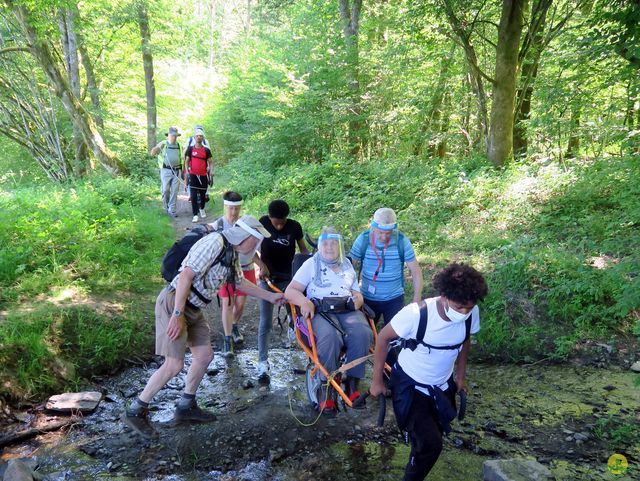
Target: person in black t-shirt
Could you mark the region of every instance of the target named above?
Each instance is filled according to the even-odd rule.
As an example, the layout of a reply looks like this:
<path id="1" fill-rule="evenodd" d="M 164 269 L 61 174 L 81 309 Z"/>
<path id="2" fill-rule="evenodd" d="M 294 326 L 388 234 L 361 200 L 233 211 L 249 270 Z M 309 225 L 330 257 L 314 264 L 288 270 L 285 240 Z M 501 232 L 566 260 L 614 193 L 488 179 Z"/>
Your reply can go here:
<path id="1" fill-rule="evenodd" d="M 275 286 L 284 291 L 292 277 L 292 263 L 295 253 L 297 244 L 301 254 L 310 254 L 303 238 L 303 231 L 301 225 L 296 221 L 288 218 L 290 208 L 284 200 L 273 200 L 268 207 L 268 215 L 259 219 L 261 223 L 271 235 L 270 239 L 266 237 L 261 244 L 260 258 L 267 269 L 261 269 L 259 276 L 260 280 L 259 285 L 268 290 L 265 280 L 268 276 Z M 260 320 L 258 336 L 258 380 L 262 383 L 269 383 L 269 373 L 268 352 L 269 334 L 271 329 L 273 316 L 273 305 L 267 302 L 260 302 Z"/>

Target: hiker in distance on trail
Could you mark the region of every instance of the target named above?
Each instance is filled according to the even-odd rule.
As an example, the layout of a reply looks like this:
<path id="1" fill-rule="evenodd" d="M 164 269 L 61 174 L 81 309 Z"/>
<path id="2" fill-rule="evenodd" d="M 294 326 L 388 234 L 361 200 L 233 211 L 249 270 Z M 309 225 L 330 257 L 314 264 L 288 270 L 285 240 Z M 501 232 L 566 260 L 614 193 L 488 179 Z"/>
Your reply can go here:
<path id="1" fill-rule="evenodd" d="M 150 156 L 158 156 L 158 166 L 160 171 L 161 191 L 163 207 L 168 214 L 173 217 L 177 217 L 177 198 L 180 182 L 183 175 L 183 162 L 181 148 L 176 138 L 181 135 L 176 127 L 170 127 L 166 133 L 167 138 L 159 143 L 150 150 Z"/>
<path id="2" fill-rule="evenodd" d="M 172 280 L 159 294 L 155 305 L 156 328 L 156 354 L 164 356 L 165 360 L 161 367 L 154 372 L 139 395 L 126 410 L 123 419 L 127 425 L 145 437 L 152 437 L 157 433 L 149 421 L 149 404 L 153 398 L 167 383 L 182 371 L 187 346 L 191 350 L 192 360 L 187 373 L 184 391 L 176 406 L 174 421 L 208 422 L 215 420 L 215 415 L 198 407 L 195 396 L 198 387 L 213 357 L 209 326 L 201 311 L 216 295 L 218 289 L 224 282 L 232 282 L 249 295 L 277 304 L 285 303 L 282 294 L 267 291 L 244 279 L 237 254 L 248 254 L 255 251 L 261 241 L 270 234 L 255 217 L 244 215 L 233 226 L 220 233 L 214 232 L 203 235 L 189 250 Z M 166 255 L 162 270 L 167 270 Z"/>

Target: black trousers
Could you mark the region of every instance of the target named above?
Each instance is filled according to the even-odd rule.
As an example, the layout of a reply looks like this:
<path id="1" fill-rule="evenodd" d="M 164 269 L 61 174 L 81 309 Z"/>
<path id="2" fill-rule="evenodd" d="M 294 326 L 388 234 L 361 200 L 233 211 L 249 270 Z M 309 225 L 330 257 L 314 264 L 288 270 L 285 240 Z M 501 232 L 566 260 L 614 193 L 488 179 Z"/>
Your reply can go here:
<path id="1" fill-rule="evenodd" d="M 208 180 L 206 175 L 202 176 L 201 175 L 189 174 L 190 198 L 191 198 L 192 212 L 194 216 L 198 215 L 200 209 L 204 209 L 206 193 L 208 188 Z"/>
<path id="2" fill-rule="evenodd" d="M 439 424 L 435 403 L 431 397 L 416 389 L 411 407 L 408 424 L 408 432 L 411 445 L 410 459 L 405 468 L 404 481 L 423 481 L 434 466 L 442 450 L 442 431 Z M 455 397 L 451 388 L 445 392 L 455 407 Z"/>

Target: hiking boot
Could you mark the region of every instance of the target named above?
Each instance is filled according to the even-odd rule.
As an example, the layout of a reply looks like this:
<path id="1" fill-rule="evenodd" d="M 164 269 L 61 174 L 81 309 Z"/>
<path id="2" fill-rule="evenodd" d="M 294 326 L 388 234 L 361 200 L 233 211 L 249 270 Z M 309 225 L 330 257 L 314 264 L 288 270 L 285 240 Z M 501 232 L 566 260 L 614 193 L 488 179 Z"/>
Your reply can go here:
<path id="1" fill-rule="evenodd" d="M 188 422 L 205 423 L 215 421 L 216 417 L 214 413 L 202 409 L 196 405 L 191 405 L 191 406 L 182 408 L 178 406 L 175 410 L 174 415 L 173 422 L 176 423 Z"/>
<path id="2" fill-rule="evenodd" d="M 206 217 L 206 213 L 205 213 L 204 209 L 200 209 L 199 212 L 200 218 L 203 219 Z"/>
<path id="3" fill-rule="evenodd" d="M 149 420 L 149 409 L 145 408 L 137 410 L 128 408 L 122 416 L 122 421 L 130 428 L 142 436 L 148 439 L 154 438 L 159 435 Z"/>
<path id="4" fill-rule="evenodd" d="M 268 361 L 260 361 L 257 368 L 258 376 L 258 382 L 261 384 L 270 384 L 270 367 Z"/>
<path id="5" fill-rule="evenodd" d="M 232 336 L 224 336 L 223 339 L 223 356 L 228 359 L 235 357 L 234 347 L 233 340 Z"/>
<path id="6" fill-rule="evenodd" d="M 333 398 L 333 390 L 330 386 L 327 390 L 327 386 L 323 384 L 318 388 L 317 392 L 318 406 L 318 410 L 323 415 L 327 417 L 335 417 L 337 413 L 337 406 Z"/>
<path id="7" fill-rule="evenodd" d="M 244 338 L 242 334 L 240 332 L 237 324 L 233 324 L 232 329 L 232 333 L 233 341 L 235 345 L 240 344 L 244 342 Z"/>
<path id="8" fill-rule="evenodd" d="M 197 215 L 194 215 L 192 219 L 192 223 L 197 223 L 199 219 Z"/>

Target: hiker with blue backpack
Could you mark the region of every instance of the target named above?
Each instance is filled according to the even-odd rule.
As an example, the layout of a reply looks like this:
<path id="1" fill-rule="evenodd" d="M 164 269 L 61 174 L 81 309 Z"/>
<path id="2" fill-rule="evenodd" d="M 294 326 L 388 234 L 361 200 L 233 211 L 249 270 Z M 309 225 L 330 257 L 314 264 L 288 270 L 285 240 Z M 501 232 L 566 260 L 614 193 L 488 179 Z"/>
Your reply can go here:
<path id="1" fill-rule="evenodd" d="M 190 349 L 192 357 L 186 378 L 184 392 L 177 404 L 174 416 L 174 422 L 207 422 L 215 420 L 215 415 L 198 407 L 195 396 L 196 391 L 213 357 L 209 326 L 201 310 L 216 297 L 217 291 L 223 283 L 228 282 L 236 285 L 249 295 L 277 304 L 284 303 L 283 295 L 262 289 L 244 278 L 239 261 L 239 255 L 254 253 L 261 241 L 271 235 L 256 218 L 246 215 L 237 220 L 234 226 L 218 233 L 208 226 L 203 226 L 204 231 L 193 231 L 175 243 L 165 256 L 162 266 L 163 278 L 171 280 L 158 296 L 155 309 L 156 323 L 156 354 L 165 357 L 164 363 L 149 379 L 144 389 L 125 411 L 123 422 L 146 438 L 157 435 L 149 419 L 149 404 L 157 393 L 173 378 L 179 375 L 183 368 L 186 348 Z"/>
<path id="2" fill-rule="evenodd" d="M 422 273 L 410 241 L 403 233 L 399 231 L 395 212 L 390 208 L 380 208 L 375 212 L 369 229 L 359 235 L 354 242 L 349 254 L 361 276 L 361 290 L 365 302 L 375 313 L 375 322 L 379 321 L 381 316 L 385 326 L 404 305 L 405 284 L 404 279 L 404 263 L 408 266 L 411 274 L 413 285 L 413 302 L 417 302 L 421 297 L 423 282 Z"/>
<path id="3" fill-rule="evenodd" d="M 176 127 L 170 127 L 166 133 L 167 139 L 162 141 L 152 148 L 150 152 L 151 156 L 158 156 L 158 168 L 160 169 L 161 191 L 163 207 L 168 214 L 173 217 L 177 217 L 177 197 L 180 184 L 180 180 L 183 175 L 183 161 L 181 147 L 176 138 L 181 135 Z"/>
<path id="4" fill-rule="evenodd" d="M 480 331 L 479 309 L 477 305 L 488 293 L 487 285 L 481 273 L 469 265 L 453 263 L 434 276 L 433 286 L 439 295 L 404 307 L 379 333 L 374 354 L 373 380 L 369 391 L 372 396 L 386 395 L 383 371 L 390 343 L 398 339 L 401 348 L 396 362 L 392 368 L 390 383 L 395 417 L 399 427 L 411 444 L 410 457 L 405 469 L 404 481 L 422 481 L 434 466 L 442 450 L 442 435 L 451 432 L 450 422 L 457 416 L 461 419 L 463 410 L 457 414 L 455 395 L 460 392 L 461 400 L 466 399 L 466 366 L 471 344 L 470 336 Z"/>

